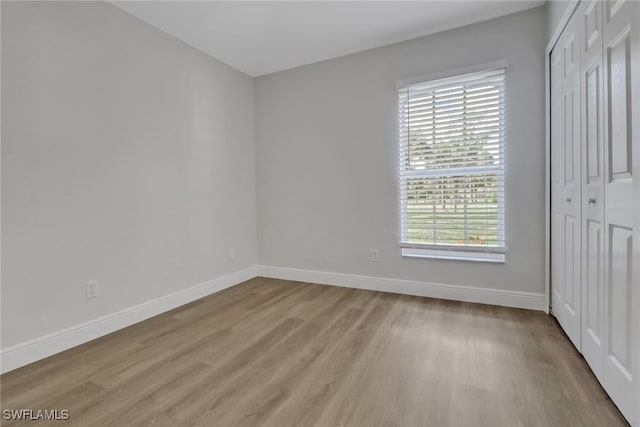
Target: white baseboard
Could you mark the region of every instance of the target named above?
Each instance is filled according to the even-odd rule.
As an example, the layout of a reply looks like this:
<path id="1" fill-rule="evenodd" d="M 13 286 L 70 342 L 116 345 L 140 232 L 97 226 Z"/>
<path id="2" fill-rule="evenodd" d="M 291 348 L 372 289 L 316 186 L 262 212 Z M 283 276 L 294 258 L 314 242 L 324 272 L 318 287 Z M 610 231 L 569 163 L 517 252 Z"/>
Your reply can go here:
<path id="1" fill-rule="evenodd" d="M 387 292 L 452 300 L 545 311 L 549 311 L 545 305 L 545 295 L 533 293 L 474 287 L 440 284 L 356 275 L 306 270 L 290 268 L 259 265 L 257 269 L 257 276 L 346 287 Z"/>
<path id="2" fill-rule="evenodd" d="M 256 266 L 247 268 L 191 287 L 84 323 L 18 344 L 3 350 L 0 355 L 0 373 L 4 373 L 92 340 L 175 308 L 250 279 L 256 276 Z"/>

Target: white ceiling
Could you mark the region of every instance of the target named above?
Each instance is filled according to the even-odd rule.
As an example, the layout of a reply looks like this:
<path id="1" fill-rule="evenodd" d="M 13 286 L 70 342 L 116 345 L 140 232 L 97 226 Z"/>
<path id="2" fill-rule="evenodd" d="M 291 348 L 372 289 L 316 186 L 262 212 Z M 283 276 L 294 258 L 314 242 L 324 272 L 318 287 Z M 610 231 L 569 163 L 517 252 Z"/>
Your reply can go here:
<path id="1" fill-rule="evenodd" d="M 524 10 L 542 5 L 545 1 L 465 1 L 449 0 L 445 1 L 148 1 L 114 1 L 113 4 L 243 72 L 254 77 L 406 40 Z"/>

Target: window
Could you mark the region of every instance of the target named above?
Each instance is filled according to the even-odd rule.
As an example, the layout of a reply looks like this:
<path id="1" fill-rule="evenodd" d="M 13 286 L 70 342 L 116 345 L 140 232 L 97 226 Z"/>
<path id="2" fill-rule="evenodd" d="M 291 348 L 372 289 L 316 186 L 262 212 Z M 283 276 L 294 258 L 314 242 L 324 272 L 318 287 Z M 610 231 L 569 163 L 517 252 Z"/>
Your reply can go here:
<path id="1" fill-rule="evenodd" d="M 505 67 L 398 87 L 400 158 L 401 207 L 401 247 L 404 256 L 444 258 L 504 262 L 505 237 L 504 232 L 504 96 Z"/>

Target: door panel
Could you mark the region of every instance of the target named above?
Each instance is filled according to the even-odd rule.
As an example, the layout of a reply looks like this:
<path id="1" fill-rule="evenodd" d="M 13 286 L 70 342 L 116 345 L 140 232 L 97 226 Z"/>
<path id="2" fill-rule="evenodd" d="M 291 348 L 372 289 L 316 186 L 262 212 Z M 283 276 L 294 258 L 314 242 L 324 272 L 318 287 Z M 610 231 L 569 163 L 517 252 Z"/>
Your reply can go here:
<path id="1" fill-rule="evenodd" d="M 570 215 L 565 215 L 564 232 L 564 252 L 565 275 L 564 280 L 565 285 L 563 299 L 564 309 L 569 311 L 570 315 L 575 315 L 576 306 L 575 303 L 575 298 L 576 290 L 574 286 L 575 282 L 574 274 L 576 270 L 575 265 L 575 255 L 576 249 L 574 246 L 576 231 L 576 227 L 575 218 Z"/>
<path id="2" fill-rule="evenodd" d="M 564 304 L 564 308 L 568 310 L 574 316 L 576 307 L 575 301 L 575 279 L 574 274 L 576 270 L 575 265 L 575 253 L 576 249 L 574 246 L 576 231 L 576 222 L 574 217 L 570 215 L 565 215 L 564 230 L 564 284 L 564 297 L 562 301 Z"/>
<path id="3" fill-rule="evenodd" d="M 631 171 L 631 142 L 629 131 L 630 115 L 631 111 L 627 101 L 627 95 L 630 88 L 630 63 L 629 56 L 630 35 L 628 31 L 624 31 L 614 43 L 608 48 L 609 64 L 610 112 L 610 128 L 609 157 L 611 180 L 623 180 L 630 177 Z"/>
<path id="4" fill-rule="evenodd" d="M 551 53 L 552 92 L 551 97 L 551 130 L 552 134 L 551 159 L 551 242 L 552 248 L 551 273 L 552 291 L 551 300 L 553 314 L 577 348 L 581 349 L 581 315 L 582 309 L 580 277 L 580 241 L 581 237 L 580 222 L 580 184 L 581 180 L 580 135 L 580 60 L 582 40 L 577 30 L 581 27 L 575 23 L 568 26 Z"/>
<path id="5" fill-rule="evenodd" d="M 640 82 L 640 3 L 634 2 L 631 11 L 626 11 L 630 13 L 631 25 L 630 53 L 631 73 L 631 86 L 629 99 L 631 103 L 631 115 L 633 119 L 630 124 L 632 145 L 632 176 L 637 177 L 633 181 L 633 192 L 631 205 L 635 207 L 633 213 L 632 271 L 632 295 L 633 293 L 631 320 L 634 326 L 631 337 L 633 346 L 635 364 L 633 370 L 637 377 L 640 372 L 640 325 L 640 278 L 640 178 L 640 129 Z M 634 425 L 640 424 L 640 380 L 634 377 L 635 387 L 635 399 L 631 399 L 636 412 L 632 416 Z"/>
<path id="6" fill-rule="evenodd" d="M 585 240 L 586 251 L 585 306 L 585 330 L 588 335 L 583 337 L 583 348 L 588 340 L 593 340 L 593 344 L 595 348 L 595 352 L 592 356 L 595 361 L 600 364 L 602 363 L 601 351 L 602 325 L 603 318 L 602 316 L 604 295 L 601 277 L 603 271 L 602 264 L 604 254 L 601 249 L 603 240 L 600 223 L 592 220 L 587 221 Z M 596 364 L 596 367 L 602 367 Z"/>
<path id="7" fill-rule="evenodd" d="M 608 356 L 620 371 L 630 380 L 631 372 L 630 362 L 632 361 L 631 338 L 630 333 L 632 329 L 630 304 L 632 300 L 632 291 L 631 272 L 633 247 L 632 230 L 616 226 L 610 226 L 609 248 L 609 282 L 611 286 L 609 290 L 608 307 L 609 319 L 607 332 L 609 337 Z"/>
<path id="8" fill-rule="evenodd" d="M 574 173 L 575 164 L 578 159 L 574 158 L 573 154 L 575 150 L 575 142 L 574 127 L 573 125 L 576 121 L 575 100 L 575 94 L 571 88 L 564 95 L 564 119 L 565 125 L 564 129 L 565 135 L 564 134 L 565 182 L 565 187 L 576 186 Z M 567 202 L 571 202 L 569 199 Z"/>
<path id="9" fill-rule="evenodd" d="M 554 48 L 550 54 L 551 78 L 551 138 L 552 142 L 551 149 L 551 304 L 553 314 L 559 319 L 561 311 L 564 289 L 563 241 L 562 237 L 564 233 L 562 221 L 564 198 L 564 172 L 563 168 L 564 158 L 563 146 L 561 142 L 563 133 L 563 102 L 562 89 L 563 75 L 562 52 L 561 48 Z"/>
<path id="10" fill-rule="evenodd" d="M 605 353 L 603 377 L 603 386 L 626 418 L 633 424 L 637 421 L 638 395 L 638 325 L 640 321 L 634 302 L 638 300 L 638 279 L 634 280 L 634 256 L 637 257 L 637 241 L 634 241 L 638 231 L 634 224 L 638 202 L 634 202 L 634 186 L 638 185 L 636 177 L 638 164 L 634 164 L 634 149 L 638 149 L 637 123 L 633 125 L 632 114 L 638 114 L 638 80 L 632 81 L 634 73 L 638 73 L 640 50 L 637 33 L 639 29 L 638 10 L 640 6 L 637 2 L 610 1 L 605 3 L 605 21 L 603 27 L 604 60 L 605 156 L 605 260 Z"/>
<path id="11" fill-rule="evenodd" d="M 604 201 L 603 192 L 604 186 L 603 103 L 602 3 L 597 0 L 582 3 L 577 12 L 583 24 L 584 42 L 581 60 L 581 89 L 582 93 L 581 118 L 582 133 L 581 144 L 581 153 L 584 166 L 581 179 L 582 202 L 581 209 L 581 227 L 583 250 L 581 259 L 583 308 L 582 327 L 582 353 L 597 377 L 602 381 L 604 358 L 603 336 L 604 324 L 604 239 L 602 225 L 604 221 Z"/>
<path id="12" fill-rule="evenodd" d="M 562 126 L 563 131 L 561 139 L 564 159 L 563 165 L 564 169 L 562 217 L 563 282 L 562 305 L 557 319 L 577 349 L 581 350 L 582 331 L 581 326 L 582 301 L 580 261 L 581 253 L 580 213 L 581 209 L 581 157 L 580 86 L 580 62 L 583 36 L 579 35 L 582 27 L 577 19 L 568 24 L 560 40 L 563 58 L 562 104 L 563 109 Z"/>
<path id="13" fill-rule="evenodd" d="M 591 69 L 587 70 L 586 75 L 585 100 L 585 106 L 586 110 L 584 118 L 585 122 L 585 136 L 584 140 L 586 147 L 584 154 L 587 156 L 586 183 L 591 184 L 597 181 L 599 185 L 603 185 L 601 172 L 602 168 L 601 162 L 602 140 L 601 136 L 600 101 L 601 103 L 600 63 L 596 61 Z"/>
<path id="14" fill-rule="evenodd" d="M 605 0 L 607 15 L 608 18 L 607 21 L 608 22 L 613 19 L 614 19 L 626 1 L 627 0 Z"/>
<path id="15" fill-rule="evenodd" d="M 598 1 L 588 1 L 590 2 L 585 2 L 578 14 L 583 16 L 584 24 L 584 45 L 587 52 L 594 50 L 601 51 L 602 47 L 601 43 L 602 21 L 602 4 Z"/>

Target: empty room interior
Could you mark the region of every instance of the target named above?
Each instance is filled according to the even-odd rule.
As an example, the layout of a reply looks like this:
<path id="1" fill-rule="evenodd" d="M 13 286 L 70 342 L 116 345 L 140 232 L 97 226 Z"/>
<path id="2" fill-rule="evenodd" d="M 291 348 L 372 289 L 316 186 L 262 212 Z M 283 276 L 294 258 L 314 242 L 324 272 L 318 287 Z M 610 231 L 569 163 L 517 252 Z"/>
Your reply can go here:
<path id="1" fill-rule="evenodd" d="M 431 1 L 1 1 L 1 161 L 0 426 L 393 426 L 397 427 L 640 426 L 640 0 L 497 1 L 493 0 Z"/>

